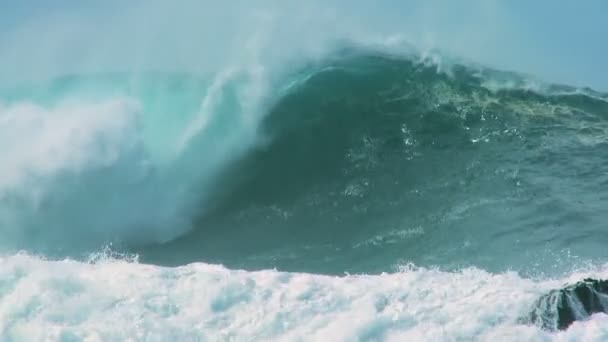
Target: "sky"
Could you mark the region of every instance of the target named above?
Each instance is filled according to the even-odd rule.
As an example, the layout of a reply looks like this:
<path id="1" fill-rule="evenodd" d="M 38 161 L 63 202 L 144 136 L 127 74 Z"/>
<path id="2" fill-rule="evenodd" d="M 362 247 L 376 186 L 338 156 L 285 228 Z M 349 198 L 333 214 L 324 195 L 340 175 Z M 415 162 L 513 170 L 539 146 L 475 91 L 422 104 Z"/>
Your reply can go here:
<path id="1" fill-rule="evenodd" d="M 259 1 L 182 1 L 52 0 L 0 0 L 0 76 L 4 78 L 59 70 L 78 65 L 116 65 L 128 60 L 130 64 L 147 65 L 143 60 L 163 60 L 162 64 L 192 65 L 205 63 L 211 68 L 229 55 L 237 55 L 242 36 L 256 30 L 257 21 L 246 20 L 249 12 L 270 9 L 278 19 L 268 35 L 293 35 L 272 48 L 293 50 L 330 34 L 349 34 L 353 36 L 399 36 L 421 49 L 441 49 L 452 55 L 494 67 L 532 74 L 545 81 L 592 87 L 601 91 L 608 91 L 608 3 L 604 0 L 462 0 L 390 0 L 368 1 L 363 0 Z"/>

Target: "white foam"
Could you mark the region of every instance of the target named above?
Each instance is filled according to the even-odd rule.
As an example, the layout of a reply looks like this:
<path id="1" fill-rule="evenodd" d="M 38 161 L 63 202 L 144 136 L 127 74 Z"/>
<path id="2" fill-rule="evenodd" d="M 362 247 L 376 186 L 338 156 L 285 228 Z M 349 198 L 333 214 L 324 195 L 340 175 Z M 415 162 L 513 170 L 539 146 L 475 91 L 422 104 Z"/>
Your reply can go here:
<path id="1" fill-rule="evenodd" d="M 131 98 L 120 90 L 121 84 L 116 85 L 119 94 L 98 94 L 95 101 L 78 90 L 64 94 L 57 92 L 48 104 L 33 97 L 30 101 L 0 103 L 0 224 L 0 250 L 28 249 L 45 252 L 49 249 L 63 249 L 76 254 L 109 242 L 142 244 L 170 240 L 191 228 L 191 221 L 203 211 L 208 188 L 222 166 L 239 156 L 256 141 L 257 126 L 262 118 L 265 98 L 270 89 L 270 76 L 265 68 L 249 57 L 214 77 L 206 92 L 200 95 L 200 111 L 193 113 L 145 112 L 146 98 Z M 177 117 L 186 117 L 182 127 L 165 133 L 162 126 Z M 163 134 L 145 134 L 158 131 Z M 166 101 L 172 101 L 168 93 Z"/>
<path id="2" fill-rule="evenodd" d="M 159 341 L 164 340 L 270 340 L 354 341 L 377 340 L 401 341 L 406 340 L 601 340 L 608 335 L 607 315 L 595 315 L 589 321 L 575 323 L 569 330 L 554 334 L 518 322 L 530 309 L 535 299 L 548 290 L 560 286 L 566 281 L 579 280 L 584 274 L 574 274 L 569 279 L 538 281 L 521 278 L 516 273 L 492 274 L 476 269 L 467 269 L 454 273 L 425 269 L 412 269 L 393 274 L 371 275 L 353 275 L 340 277 L 280 272 L 269 270 L 254 272 L 231 270 L 219 266 L 200 263 L 174 268 L 165 268 L 117 260 L 108 260 L 93 264 L 70 261 L 46 261 L 25 254 L 0 258 L 0 340 L 84 340 L 88 341 L 129 340 Z"/>
<path id="3" fill-rule="evenodd" d="M 6 105 L 0 104 L 0 181 L 0 197 L 5 192 L 20 187 L 32 177 L 40 178 L 54 175 L 62 171 L 79 172 L 88 167 L 104 167 L 114 163 L 126 146 L 133 144 L 135 139 L 131 134 L 139 112 L 137 102 L 128 99 L 116 98 L 98 103 L 81 103 L 74 101 L 69 101 L 47 108 L 28 102 Z"/>

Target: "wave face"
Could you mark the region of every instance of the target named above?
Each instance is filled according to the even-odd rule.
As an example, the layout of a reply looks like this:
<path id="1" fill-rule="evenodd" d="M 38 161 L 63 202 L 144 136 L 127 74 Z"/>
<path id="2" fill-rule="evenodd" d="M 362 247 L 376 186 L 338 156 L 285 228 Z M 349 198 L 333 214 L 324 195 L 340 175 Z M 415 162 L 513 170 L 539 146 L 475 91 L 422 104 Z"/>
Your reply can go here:
<path id="1" fill-rule="evenodd" d="M 404 262 L 455 269 L 473 265 L 493 272 L 516 268 L 519 272 L 559 274 L 571 268 L 573 257 L 592 262 L 604 256 L 598 233 L 607 218 L 600 209 L 607 204 L 602 189 L 607 179 L 601 166 L 607 161 L 606 138 L 608 102 L 599 94 L 577 92 L 566 87 L 548 86 L 543 90 L 524 89 L 526 79 L 514 74 L 454 64 L 444 73 L 431 61 L 349 51 L 300 73 L 296 83 L 272 105 L 258 128 L 263 141 L 237 160 L 228 164 L 214 184 L 212 209 L 197 218 L 194 229 L 172 242 L 135 249 L 144 261 L 172 265 L 207 259 L 238 268 L 270 268 L 326 273 L 390 271 Z M 512 88 L 496 89 L 497 81 Z"/>

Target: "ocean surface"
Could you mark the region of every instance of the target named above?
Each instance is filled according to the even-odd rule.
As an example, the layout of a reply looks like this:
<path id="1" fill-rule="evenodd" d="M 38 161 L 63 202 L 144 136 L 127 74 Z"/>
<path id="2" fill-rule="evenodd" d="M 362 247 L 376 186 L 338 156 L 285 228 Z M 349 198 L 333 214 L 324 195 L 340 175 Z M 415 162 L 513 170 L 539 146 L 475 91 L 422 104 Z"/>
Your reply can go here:
<path id="1" fill-rule="evenodd" d="M 586 88 L 543 82 L 528 74 L 491 68 L 438 51 L 423 52 L 415 47 L 342 41 L 311 56 L 300 56 L 285 62 L 235 64 L 211 71 L 191 72 L 176 70 L 102 70 L 68 73 L 37 79 L 2 82 L 0 96 L 0 340 L 5 341 L 308 341 L 608 340 L 608 314 L 598 313 L 575 322 L 566 329 L 548 329 L 528 318 L 542 295 L 587 278 L 608 279 L 608 94 Z M 551 322 L 558 320 L 548 311 L 539 314 Z"/>

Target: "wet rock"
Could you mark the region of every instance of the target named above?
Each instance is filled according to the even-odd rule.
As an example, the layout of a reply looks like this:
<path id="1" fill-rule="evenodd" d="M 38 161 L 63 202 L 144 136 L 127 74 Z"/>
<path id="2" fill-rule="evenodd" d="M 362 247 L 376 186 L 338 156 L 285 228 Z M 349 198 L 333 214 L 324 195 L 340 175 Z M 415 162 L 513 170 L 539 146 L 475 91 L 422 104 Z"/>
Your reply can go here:
<path id="1" fill-rule="evenodd" d="M 595 313 L 608 313 L 608 280 L 599 280 L 588 278 L 575 284 L 566 286 L 564 288 L 553 290 L 547 294 L 539 298 L 535 304 L 533 311 L 529 314 L 528 321 L 539 326 L 544 329 L 552 331 L 567 329 L 573 322 L 587 319 L 590 316 Z"/>

